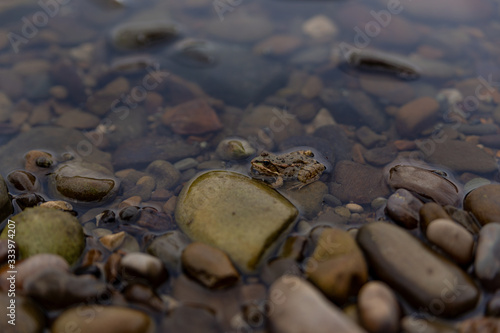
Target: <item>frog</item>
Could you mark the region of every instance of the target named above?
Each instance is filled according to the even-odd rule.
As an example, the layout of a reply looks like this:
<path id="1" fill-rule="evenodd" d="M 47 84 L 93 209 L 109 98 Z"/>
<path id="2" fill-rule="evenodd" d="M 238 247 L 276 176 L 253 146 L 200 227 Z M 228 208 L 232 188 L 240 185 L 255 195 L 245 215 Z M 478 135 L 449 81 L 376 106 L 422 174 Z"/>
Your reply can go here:
<path id="1" fill-rule="evenodd" d="M 326 166 L 314 159 L 314 153 L 310 150 L 299 150 L 278 155 L 264 151 L 258 156 L 251 160 L 251 173 L 254 178 L 266 180 L 275 180 L 272 182 L 267 181 L 271 187 L 276 188 L 282 187 L 285 181 L 298 181 L 292 188 L 296 188 L 299 190 L 303 187 L 316 181 L 320 178 L 321 174 L 326 170 Z"/>

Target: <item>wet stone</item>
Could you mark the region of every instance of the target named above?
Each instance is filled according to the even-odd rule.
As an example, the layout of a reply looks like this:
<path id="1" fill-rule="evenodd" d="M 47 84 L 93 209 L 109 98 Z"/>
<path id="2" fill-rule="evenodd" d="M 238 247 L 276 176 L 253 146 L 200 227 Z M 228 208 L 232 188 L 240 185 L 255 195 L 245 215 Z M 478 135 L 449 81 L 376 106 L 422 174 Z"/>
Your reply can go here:
<path id="1" fill-rule="evenodd" d="M 180 65 L 175 63 L 165 64 L 171 72 L 200 85 L 206 93 L 213 97 L 222 99 L 226 104 L 245 107 L 250 103 L 257 103 L 265 98 L 270 92 L 275 91 L 284 85 L 286 81 L 286 71 L 280 62 L 254 55 L 242 46 L 226 44 L 217 44 L 215 46 L 218 57 L 217 67 L 204 68 L 201 74 L 199 69 Z M 257 26 L 244 30 L 239 29 L 235 30 L 230 30 L 227 20 L 221 22 L 217 20 L 216 24 L 225 31 L 241 37 L 244 31 L 251 32 L 255 31 Z M 235 15 L 229 15 L 228 18 L 234 19 Z M 246 17 L 240 21 L 247 21 Z M 248 19 L 252 20 L 248 15 Z"/>
<path id="2" fill-rule="evenodd" d="M 411 194 L 408 190 L 404 189 L 398 189 L 395 193 L 390 196 L 387 202 L 386 210 L 389 216 L 397 222 L 403 226 L 408 229 L 412 229 L 417 227 L 419 222 L 419 212 L 423 204 L 421 201 Z"/>
<path id="3" fill-rule="evenodd" d="M 32 276 L 25 281 L 24 286 L 24 290 L 25 294 L 31 297 L 48 309 L 60 309 L 78 303 L 97 299 L 106 292 L 106 286 L 104 282 L 98 280 L 90 275 L 77 276 L 64 272 L 59 269 L 46 268 L 38 274 Z"/>
<path id="4" fill-rule="evenodd" d="M 161 327 L 161 332 L 175 332 L 184 333 L 193 332 L 216 333 L 223 331 L 216 319 L 212 309 L 199 306 L 191 306 L 187 305 L 181 305 L 172 310 L 163 320 Z"/>
<path id="5" fill-rule="evenodd" d="M 181 257 L 183 269 L 185 270 L 188 275 L 206 287 L 212 289 L 218 289 L 230 287 L 239 281 L 239 274 L 231 262 L 229 258 L 225 253 L 218 249 L 203 243 L 195 242 L 188 245 L 184 250 Z"/>
<path id="6" fill-rule="evenodd" d="M 113 156 L 113 163 L 117 169 L 120 169 L 132 167 L 141 168 L 156 160 L 165 160 L 173 163 L 184 158 L 195 156 L 199 154 L 201 150 L 198 144 L 190 144 L 182 140 L 174 139 L 163 136 L 156 137 L 152 136 L 150 137 L 145 137 L 126 142 L 118 147 Z"/>
<path id="7" fill-rule="evenodd" d="M 36 176 L 35 176 L 29 172 L 20 170 L 17 170 L 10 173 L 7 177 L 8 181 L 19 191 L 24 192 L 24 191 L 29 192 L 34 192 L 38 190 L 40 186 L 39 182 L 37 180 Z"/>
<path id="8" fill-rule="evenodd" d="M 256 150 L 244 139 L 232 138 L 234 139 L 226 139 L 221 141 L 216 148 L 216 152 L 222 160 L 238 160 L 245 159 L 255 154 Z"/>
<path id="9" fill-rule="evenodd" d="M 365 329 L 366 329 L 371 333 L 395 333 L 399 332 L 399 323 L 401 312 L 396 296 L 394 293 L 385 283 L 377 281 L 370 281 L 363 286 L 359 292 L 357 305 L 358 307 L 360 321 Z"/>
<path id="10" fill-rule="evenodd" d="M 488 317 L 476 317 L 465 320 L 461 322 L 457 325 L 460 333 L 472 333 L 493 332 L 498 332 L 500 329 L 500 318 Z"/>
<path id="11" fill-rule="evenodd" d="M 180 178 L 180 172 L 170 163 L 166 161 L 162 160 L 157 160 L 149 164 L 145 171 L 152 176 L 156 180 L 157 188 L 160 189 L 170 189 L 174 187 L 178 182 Z"/>
<path id="12" fill-rule="evenodd" d="M 174 133 L 185 135 L 199 135 L 210 132 L 221 130 L 223 126 L 218 117 L 214 109 L 203 99 L 197 99 L 179 104 L 172 108 L 167 108 L 162 117 L 163 124 L 170 127 Z"/>
<path id="13" fill-rule="evenodd" d="M 419 212 L 420 221 L 420 225 L 421 229 L 425 232 L 429 224 L 433 221 L 439 219 L 451 219 L 451 218 L 446 211 L 442 206 L 434 202 L 429 202 L 424 204 L 421 208 Z"/>
<path id="14" fill-rule="evenodd" d="M 346 96 L 346 102 L 352 109 L 356 114 L 362 122 L 364 124 L 369 127 L 376 132 L 385 130 L 388 126 L 388 122 L 385 115 L 375 104 L 371 97 L 367 94 L 361 91 L 349 91 Z"/>
<path id="15" fill-rule="evenodd" d="M 289 190 L 284 192 L 284 195 L 301 210 L 302 214 L 307 218 L 313 218 L 321 211 L 323 203 L 323 199 L 324 195 L 328 193 L 328 186 L 323 183 L 324 182 L 317 181 L 306 186 L 297 191 L 298 190 Z"/>
<path id="16" fill-rule="evenodd" d="M 396 158 L 398 153 L 397 148 L 393 145 L 385 145 L 387 146 L 373 148 L 364 152 L 363 156 L 367 162 L 373 165 L 378 166 L 383 166 L 390 163 Z"/>
<path id="17" fill-rule="evenodd" d="M 338 333 L 361 333 L 365 331 L 356 324 L 348 317 L 336 306 L 325 298 L 316 288 L 306 281 L 298 277 L 284 276 L 272 284 L 269 293 L 271 303 L 275 305 L 273 315 L 269 317 L 272 331 L 276 333 L 324 333 L 331 332 L 333 326 Z"/>
<path id="18" fill-rule="evenodd" d="M 82 111 L 77 109 L 73 109 L 63 114 L 57 119 L 56 124 L 60 126 L 68 128 L 83 129 L 92 129 L 96 127 L 100 123 L 100 119 L 96 116 L 87 112 Z"/>
<path id="19" fill-rule="evenodd" d="M 167 279 L 168 275 L 161 260 L 151 255 L 143 253 L 128 253 L 120 260 L 120 270 L 124 278 L 124 279 L 136 282 L 138 279 L 143 279 L 153 286 L 158 286 Z"/>
<path id="20" fill-rule="evenodd" d="M 431 125 L 437 116 L 440 107 L 438 101 L 430 97 L 421 97 L 402 106 L 398 111 L 396 115 L 396 127 L 400 135 L 411 138 L 416 136 L 429 125 Z"/>
<path id="21" fill-rule="evenodd" d="M 56 333 L 66 333 L 69 327 L 80 328 L 82 332 L 105 333 L 151 333 L 155 332 L 155 325 L 152 318 L 140 311 L 128 308 L 115 306 L 105 306 L 99 307 L 100 311 L 95 311 L 95 306 L 91 305 L 83 305 L 65 311 L 56 319 L 51 328 L 51 332 Z M 94 313 L 93 320 L 88 320 L 88 317 L 82 316 L 81 313 Z"/>
<path id="22" fill-rule="evenodd" d="M 355 240 L 347 232 L 340 229 L 332 228 L 325 228 L 321 233 L 317 239 L 314 251 L 306 266 L 311 268 L 306 269 L 308 279 L 314 284 L 328 297 L 338 304 L 343 304 L 349 296 L 356 295 L 360 287 L 368 280 L 368 269 L 362 253 Z"/>
<path id="23" fill-rule="evenodd" d="M 182 233 L 178 231 L 171 231 L 167 233 L 154 239 L 148 247 L 147 250 L 148 253 L 157 257 L 163 262 L 165 266 L 171 270 L 178 270 L 179 268 L 180 258 L 183 250 L 189 243 L 189 239 Z"/>
<path id="24" fill-rule="evenodd" d="M 465 197 L 464 204 L 464 210 L 471 212 L 481 225 L 485 225 L 491 222 L 496 222 L 500 221 L 500 185 L 496 184 L 482 186 L 472 191 Z"/>
<path id="25" fill-rule="evenodd" d="M 73 264 L 78 259 L 84 248 L 85 244 L 83 230 L 78 220 L 69 213 L 49 208 L 44 208 L 37 207 L 27 209 L 11 218 L 16 222 L 16 241 L 21 257 L 26 258 L 39 253 L 51 253 L 60 255 L 67 260 L 69 264 Z M 8 229 L 4 229 L 1 236 L 3 238 L 7 238 Z"/>
<path id="26" fill-rule="evenodd" d="M 361 204 L 368 204 L 374 199 L 378 197 L 385 197 L 390 193 L 383 176 L 382 170 L 369 166 L 349 161 L 341 161 L 337 163 L 334 172 L 334 182 L 330 183 L 330 193 L 344 202 L 348 202 L 352 201 Z"/>
<path id="27" fill-rule="evenodd" d="M 486 313 L 487 316 L 500 317 L 500 290 L 497 290 L 487 304 Z"/>
<path id="28" fill-rule="evenodd" d="M 6 218 L 11 214 L 13 213 L 13 207 L 11 201 L 5 181 L 1 175 L 0 176 L 0 221 L 2 221 Z"/>
<path id="29" fill-rule="evenodd" d="M 500 223 L 489 223 L 482 228 L 480 232 L 475 258 L 474 266 L 476 275 L 484 286 L 489 289 L 494 290 L 500 288 Z"/>
<path id="30" fill-rule="evenodd" d="M 99 150 L 78 130 L 46 126 L 48 127 L 36 127 L 27 132 L 19 134 L 19 135 L 0 148 L 0 155 L 2 158 L 0 161 L 0 169 L 3 172 L 9 172 L 15 169 L 22 167 L 23 156 L 28 152 L 32 150 L 41 147 L 55 154 L 60 154 L 70 152 L 76 154 L 75 157 L 79 157 L 86 162 L 97 163 L 103 165 L 111 170 L 111 162 L 110 155 Z M 83 155 L 78 155 L 79 150 L 88 148 L 89 145 L 93 148 Z M 29 171 L 33 172 L 34 170 L 26 168 Z M 37 159 L 35 163 L 39 163 Z"/>
<path id="31" fill-rule="evenodd" d="M 456 185 L 446 178 L 430 170 L 406 165 L 396 165 L 390 169 L 387 178 L 387 183 L 392 187 L 397 189 L 402 188 L 406 189 L 423 197 L 429 198 L 438 203 L 444 205 L 457 205 L 460 199 L 460 191 Z"/>
<path id="32" fill-rule="evenodd" d="M 50 190 L 53 195 L 63 200 L 71 201 L 76 203 L 81 202 L 105 202 L 114 198 L 118 192 L 119 186 L 119 181 L 105 168 L 97 164 L 86 163 L 84 162 L 70 161 L 59 166 L 50 176 L 49 185 Z"/>
<path id="33" fill-rule="evenodd" d="M 432 311 L 428 307 L 439 306 L 439 316 L 454 317 L 474 308 L 479 298 L 479 291 L 469 276 L 453 263 L 437 255 L 430 250 L 421 242 L 403 229 L 385 222 L 375 222 L 364 225 L 357 234 L 357 240 L 375 274 L 392 288 L 399 292 L 403 297 L 424 311 Z M 451 302 L 449 298 L 443 297 L 443 290 L 447 291 L 448 295 L 452 294 L 456 296 Z"/>
<path id="34" fill-rule="evenodd" d="M 116 26 L 111 33 L 110 40 L 112 45 L 119 50 L 142 50 L 156 46 L 165 45 L 176 39 L 179 35 L 179 28 L 171 22 L 163 21 L 156 21 L 133 21 Z"/>
<path id="35" fill-rule="evenodd" d="M 419 148 L 422 152 L 426 161 L 433 164 L 440 165 L 457 172 L 486 173 L 490 173 L 496 171 L 498 168 L 497 164 L 494 158 L 472 143 L 456 140 L 448 140 L 437 143 L 428 141 L 423 141 L 417 144 Z"/>
<path id="36" fill-rule="evenodd" d="M 377 143 L 386 141 L 387 139 L 388 138 L 384 136 L 376 133 L 372 129 L 367 126 L 363 126 L 356 130 L 356 135 L 358 139 L 365 147 L 370 148 L 371 148 L 377 144 Z"/>
<path id="37" fill-rule="evenodd" d="M 23 332 L 30 333 L 43 332 L 46 323 L 44 314 L 38 305 L 29 298 L 18 294 L 16 294 L 15 301 L 15 326 L 8 322 L 11 320 L 8 310 L 5 310 L 4 313 L 7 314 L 0 317 L 0 331 L 4 333 L 14 333 Z M 8 293 L 2 292 L 0 295 L 0 304 L 4 309 L 10 306 L 10 301 L 12 298 L 8 297 Z"/>
<path id="38" fill-rule="evenodd" d="M 473 235 L 477 235 L 479 233 L 480 227 L 477 222 L 475 218 L 471 213 L 453 206 L 448 205 L 443 207 L 447 213 L 451 218 L 453 220 L 459 224 L 463 227 Z"/>
<path id="39" fill-rule="evenodd" d="M 445 219 L 438 219 L 431 222 L 428 226 L 426 232 L 427 239 L 436 245 L 451 257 L 456 263 L 464 265 L 469 264 L 473 258 L 474 239 L 473 235 L 460 225 L 451 220 Z"/>
<path id="40" fill-rule="evenodd" d="M 245 176 L 233 172 L 213 171 L 202 174 L 185 185 L 178 198 L 175 216 L 178 225 L 191 239 L 211 245 L 227 253 L 236 264 L 245 270 L 253 270 L 268 250 L 273 247 L 280 235 L 291 225 L 298 213 L 297 209 L 287 200 L 268 186 Z"/>

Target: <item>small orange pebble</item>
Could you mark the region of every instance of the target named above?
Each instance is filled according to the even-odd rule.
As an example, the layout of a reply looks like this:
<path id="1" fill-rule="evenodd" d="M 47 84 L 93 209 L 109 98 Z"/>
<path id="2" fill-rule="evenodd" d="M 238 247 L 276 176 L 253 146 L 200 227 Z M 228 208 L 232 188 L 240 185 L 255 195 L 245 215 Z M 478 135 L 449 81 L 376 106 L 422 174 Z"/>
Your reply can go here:
<path id="1" fill-rule="evenodd" d="M 471 135 L 466 137 L 465 141 L 470 143 L 477 144 L 479 143 L 479 136 Z"/>
<path id="2" fill-rule="evenodd" d="M 418 48 L 418 54 L 426 58 L 431 59 L 439 59 L 443 57 L 444 55 L 444 51 L 442 50 L 429 45 L 423 45 L 419 47 Z"/>
<path id="3" fill-rule="evenodd" d="M 363 152 L 367 150 L 361 145 L 362 144 L 356 143 L 352 148 L 352 157 L 353 161 L 357 162 L 361 164 L 366 164 L 366 162 L 363 156 Z"/>
<path id="4" fill-rule="evenodd" d="M 495 155 L 495 157 L 500 158 L 500 150 L 498 150 Z"/>
<path id="5" fill-rule="evenodd" d="M 394 146 L 400 151 L 402 151 L 413 150 L 417 148 L 417 146 L 415 142 L 414 141 L 406 140 L 397 140 L 393 142 Z"/>

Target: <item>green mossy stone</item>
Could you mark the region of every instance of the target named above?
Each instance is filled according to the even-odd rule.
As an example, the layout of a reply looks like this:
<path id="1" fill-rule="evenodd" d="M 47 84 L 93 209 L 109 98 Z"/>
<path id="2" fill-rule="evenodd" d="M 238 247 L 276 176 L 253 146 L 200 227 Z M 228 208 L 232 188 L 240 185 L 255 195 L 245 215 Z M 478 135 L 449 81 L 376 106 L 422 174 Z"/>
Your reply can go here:
<path id="1" fill-rule="evenodd" d="M 176 220 L 179 226 L 191 239 L 205 243 L 218 248 L 227 253 L 234 262 L 241 268 L 246 271 L 254 269 L 265 255 L 277 242 L 295 220 L 298 212 L 294 205 L 273 189 L 266 185 L 238 173 L 222 171 L 212 171 L 200 175 L 189 183 L 185 185 L 178 198 L 175 214 Z"/>
<path id="2" fill-rule="evenodd" d="M 80 256 L 85 246 L 85 239 L 82 227 L 77 219 L 69 213 L 49 208 L 36 207 L 29 208 L 11 218 L 15 223 L 15 233 L 14 240 L 16 241 L 21 258 L 26 258 L 39 253 L 50 253 L 59 255 L 66 259 L 70 265 L 76 262 Z M 1 234 L 0 238 L 7 238 L 9 229 L 5 228 Z"/>

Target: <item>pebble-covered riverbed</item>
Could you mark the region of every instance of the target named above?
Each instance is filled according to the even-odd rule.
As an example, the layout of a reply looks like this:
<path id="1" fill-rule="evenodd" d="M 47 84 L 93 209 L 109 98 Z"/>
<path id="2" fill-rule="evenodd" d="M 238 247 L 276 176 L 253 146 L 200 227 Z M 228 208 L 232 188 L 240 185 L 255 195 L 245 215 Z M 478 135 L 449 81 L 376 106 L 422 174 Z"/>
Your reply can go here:
<path id="1" fill-rule="evenodd" d="M 0 332 L 34 332 L 151 333 L 155 332 L 294 333 L 366 332 L 373 333 L 500 333 L 500 49 L 499 0 L 346 1 L 114 0 L 2 0 L 0 6 Z"/>

